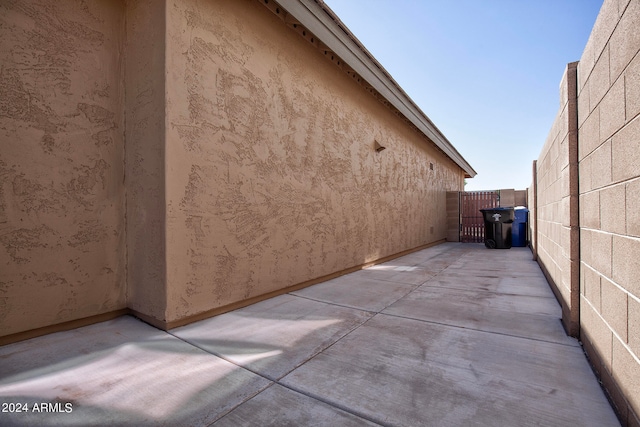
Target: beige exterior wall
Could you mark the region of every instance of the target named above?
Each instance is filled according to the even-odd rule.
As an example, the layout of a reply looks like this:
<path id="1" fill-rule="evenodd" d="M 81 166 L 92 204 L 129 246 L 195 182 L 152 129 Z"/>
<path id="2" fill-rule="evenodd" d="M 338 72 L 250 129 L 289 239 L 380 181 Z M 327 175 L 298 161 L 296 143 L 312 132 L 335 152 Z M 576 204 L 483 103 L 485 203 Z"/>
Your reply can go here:
<path id="1" fill-rule="evenodd" d="M 0 336 L 125 308 L 125 218 L 123 111 L 123 40 L 124 10 L 120 2 L 96 1 L 82 3 L 70 1 L 56 1 L 0 2 L 0 163 Z"/>
<path id="2" fill-rule="evenodd" d="M 446 196 L 447 216 L 447 241 L 454 242 L 460 242 L 460 224 L 461 220 L 460 203 L 460 192 L 456 191 L 454 192 L 448 192 Z"/>
<path id="3" fill-rule="evenodd" d="M 166 142 L 165 35 L 166 8 L 163 2 L 156 0 L 139 0 L 127 2 L 126 27 L 126 70 L 125 74 L 126 94 L 126 129 L 125 134 L 127 145 L 126 158 L 127 216 L 127 262 L 128 306 L 146 320 L 165 319 L 167 295 L 166 282 L 166 180 Z"/>
<path id="4" fill-rule="evenodd" d="M 160 327 L 167 328 L 315 280 L 447 239 L 446 191 L 460 191 L 471 168 L 454 162 L 386 102 L 380 102 L 381 95 L 327 58 L 317 42 L 303 37 L 258 0 L 164 1 L 149 0 L 80 2 L 69 0 L 55 2 L 19 1 L 0 4 L 0 71 L 0 177 L 0 338 L 48 326 L 127 310 Z M 379 153 L 374 149 L 376 139 L 387 149 Z"/>
<path id="5" fill-rule="evenodd" d="M 308 41 L 286 27 L 283 21 L 255 1 L 225 1 L 214 2 L 176 1 L 168 5 L 167 156 L 167 239 L 168 322 L 245 300 L 446 238 L 446 191 L 462 189 L 464 172 L 329 60 Z M 374 139 L 388 148 L 378 154 L 374 149 Z"/>
<path id="6" fill-rule="evenodd" d="M 640 149 L 640 0 L 605 0 L 577 68 L 577 111 L 574 118 L 578 131 L 577 153 L 579 177 L 565 172 L 567 162 L 562 142 L 568 131 L 562 108 L 537 163 L 537 180 L 538 230 L 537 255 L 560 290 L 560 301 L 574 311 L 571 301 L 578 301 L 580 337 L 595 369 L 611 397 L 624 425 L 640 425 L 640 280 Z M 566 288 L 567 247 L 573 242 L 566 230 L 566 223 L 571 217 L 567 210 L 579 211 L 579 271 L 575 273 L 579 279 L 579 292 Z M 579 187 L 579 201 L 566 197 L 573 185 Z M 561 92 L 570 95 L 562 81 Z"/>

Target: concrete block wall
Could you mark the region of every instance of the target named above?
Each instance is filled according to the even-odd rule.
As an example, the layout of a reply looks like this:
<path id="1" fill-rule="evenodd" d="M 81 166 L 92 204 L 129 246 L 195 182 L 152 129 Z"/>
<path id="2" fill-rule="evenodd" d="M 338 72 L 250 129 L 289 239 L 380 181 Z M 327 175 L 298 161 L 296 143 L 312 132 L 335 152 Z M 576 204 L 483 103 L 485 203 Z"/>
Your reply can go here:
<path id="1" fill-rule="evenodd" d="M 608 386 L 614 402 L 624 421 L 637 426 L 640 409 L 640 225 L 638 210 L 640 204 L 640 81 L 640 0 L 608 1 L 604 4 L 578 66 L 580 201 L 580 218 L 582 245 L 581 272 L 581 337 L 599 372 Z"/>
<path id="2" fill-rule="evenodd" d="M 640 0 L 605 0 L 577 68 L 575 95 L 565 87 L 566 74 L 561 87 L 562 103 L 570 103 L 574 95 L 577 107 L 575 122 L 578 130 L 575 156 L 578 166 L 578 174 L 563 172 L 567 163 L 562 141 L 574 119 L 566 120 L 561 109 L 534 171 L 534 202 L 538 207 L 536 217 L 538 225 L 534 255 L 548 272 L 552 285 L 560 289 L 559 300 L 572 313 L 577 309 L 579 335 L 592 364 L 610 397 L 623 425 L 640 426 L 640 281 L 640 118 Z M 576 240 L 579 245 L 579 270 L 570 272 L 579 278 L 579 289 L 564 289 L 566 255 Z M 579 239 L 569 238 L 563 230 L 568 221 L 570 225 L 576 215 L 579 227 Z M 577 199 L 570 195 L 573 188 L 578 188 Z"/>
<path id="3" fill-rule="evenodd" d="M 515 190 L 514 195 L 514 206 L 523 206 L 527 207 L 529 206 L 528 195 L 528 191 L 526 190 Z"/>
<path id="4" fill-rule="evenodd" d="M 499 203 L 501 207 L 514 207 L 515 205 L 516 200 L 515 195 L 515 190 L 513 189 L 500 189 L 499 192 Z"/>
<path id="5" fill-rule="evenodd" d="M 501 207 L 516 207 L 521 206 L 528 207 L 527 190 L 501 189 L 499 189 L 499 203 Z"/>
<path id="6" fill-rule="evenodd" d="M 538 236 L 537 229 L 537 220 L 538 216 L 537 211 L 537 160 L 532 161 L 532 182 L 526 193 L 529 212 L 529 221 L 528 225 L 529 233 L 529 246 L 532 251 L 534 260 L 538 261 L 537 248 Z"/>
<path id="7" fill-rule="evenodd" d="M 578 271 L 579 257 L 577 244 L 578 234 L 578 225 L 577 210 L 572 208 L 571 201 L 577 201 L 577 187 L 571 184 L 571 178 L 577 171 L 577 132 L 576 125 L 577 117 L 576 82 L 577 62 L 568 65 L 561 81 L 560 90 L 560 107 L 554 123 L 536 163 L 537 195 L 536 206 L 537 248 L 537 258 L 563 308 L 563 325 L 570 335 L 577 336 L 579 327 L 579 302 L 577 296 L 579 292 L 579 282 Z"/>

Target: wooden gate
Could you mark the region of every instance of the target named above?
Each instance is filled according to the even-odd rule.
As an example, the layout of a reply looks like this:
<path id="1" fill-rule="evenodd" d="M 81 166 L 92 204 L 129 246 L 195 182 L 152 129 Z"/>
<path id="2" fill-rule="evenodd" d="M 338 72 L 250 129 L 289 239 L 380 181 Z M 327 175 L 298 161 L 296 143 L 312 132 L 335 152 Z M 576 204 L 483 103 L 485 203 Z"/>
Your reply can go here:
<path id="1" fill-rule="evenodd" d="M 499 207 L 499 191 L 477 191 L 475 192 L 460 192 L 460 215 L 461 219 L 460 232 L 460 241 L 467 243 L 484 243 L 484 220 L 480 209 L 486 209 Z"/>

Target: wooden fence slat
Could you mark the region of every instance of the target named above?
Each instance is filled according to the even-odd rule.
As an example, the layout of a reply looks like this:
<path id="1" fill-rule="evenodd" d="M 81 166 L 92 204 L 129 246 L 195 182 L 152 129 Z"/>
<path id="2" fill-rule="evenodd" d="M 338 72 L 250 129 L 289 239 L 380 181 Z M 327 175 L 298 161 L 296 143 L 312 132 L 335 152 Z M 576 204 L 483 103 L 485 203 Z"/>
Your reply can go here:
<path id="1" fill-rule="evenodd" d="M 498 206 L 498 191 L 479 191 L 477 192 L 460 192 L 461 204 L 461 241 L 471 243 L 480 243 L 484 242 L 484 220 L 480 209 L 484 209 L 493 208 Z"/>

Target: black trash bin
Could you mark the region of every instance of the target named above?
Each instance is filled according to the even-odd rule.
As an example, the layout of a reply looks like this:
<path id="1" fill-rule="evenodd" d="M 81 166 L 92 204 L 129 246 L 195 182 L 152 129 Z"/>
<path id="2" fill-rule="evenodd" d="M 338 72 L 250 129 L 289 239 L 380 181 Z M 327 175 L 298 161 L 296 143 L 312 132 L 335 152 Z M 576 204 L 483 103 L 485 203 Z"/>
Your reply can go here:
<path id="1" fill-rule="evenodd" d="M 514 220 L 514 209 L 510 207 L 508 208 L 501 208 L 483 209 L 479 210 L 483 213 L 485 228 L 485 247 L 492 249 L 509 249 L 512 245 L 512 224 Z"/>
<path id="2" fill-rule="evenodd" d="M 525 247 L 527 244 L 527 230 L 528 216 L 529 210 L 523 207 L 521 208 L 514 208 L 514 220 L 512 226 L 512 247 Z"/>

